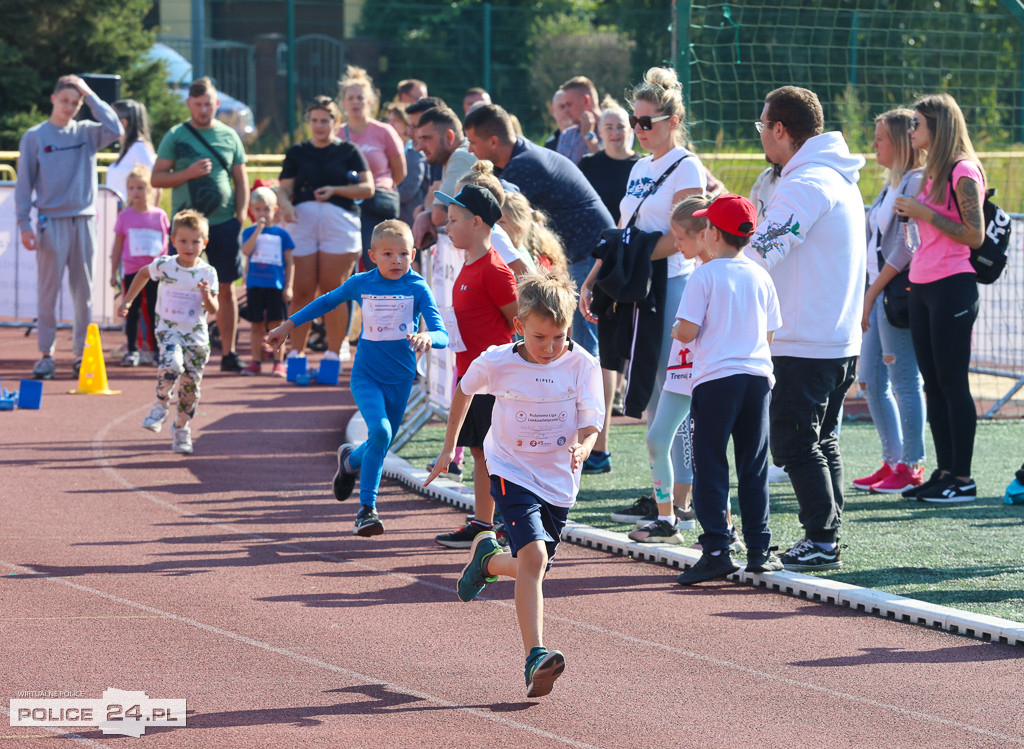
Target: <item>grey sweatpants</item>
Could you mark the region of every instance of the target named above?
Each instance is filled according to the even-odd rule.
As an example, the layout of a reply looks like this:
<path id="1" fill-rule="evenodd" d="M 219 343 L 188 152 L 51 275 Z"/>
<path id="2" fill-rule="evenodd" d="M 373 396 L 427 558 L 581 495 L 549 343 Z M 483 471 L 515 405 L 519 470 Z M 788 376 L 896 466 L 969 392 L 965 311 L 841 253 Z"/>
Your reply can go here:
<path id="1" fill-rule="evenodd" d="M 97 237 L 94 216 L 78 216 L 63 218 L 48 218 L 43 225 L 38 227 L 37 265 L 38 277 L 38 350 L 44 354 L 53 355 L 57 326 L 56 307 L 65 267 L 68 271 L 69 284 L 74 310 L 73 339 L 73 354 L 79 358 L 84 351 L 86 332 L 92 317 L 92 285 Z"/>

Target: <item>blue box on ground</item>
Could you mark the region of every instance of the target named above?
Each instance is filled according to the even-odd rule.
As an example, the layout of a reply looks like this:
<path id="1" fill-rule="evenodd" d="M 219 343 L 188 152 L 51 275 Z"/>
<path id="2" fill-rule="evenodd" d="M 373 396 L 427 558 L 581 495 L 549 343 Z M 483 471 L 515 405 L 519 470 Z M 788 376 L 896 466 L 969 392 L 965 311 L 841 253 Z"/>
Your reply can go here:
<path id="1" fill-rule="evenodd" d="M 320 362 L 319 369 L 316 376 L 316 382 L 319 384 L 338 386 L 341 361 L 324 359 Z"/>
<path id="2" fill-rule="evenodd" d="M 42 381 L 36 380 L 28 380 L 22 379 L 20 382 L 20 389 L 18 397 L 18 407 L 21 409 L 27 409 L 38 410 L 41 406 L 41 398 L 43 390 L 43 385 Z"/>
<path id="3" fill-rule="evenodd" d="M 286 359 L 287 365 L 287 371 L 286 382 L 295 382 L 298 376 L 306 373 L 308 361 L 307 358 L 303 357 L 292 357 Z"/>

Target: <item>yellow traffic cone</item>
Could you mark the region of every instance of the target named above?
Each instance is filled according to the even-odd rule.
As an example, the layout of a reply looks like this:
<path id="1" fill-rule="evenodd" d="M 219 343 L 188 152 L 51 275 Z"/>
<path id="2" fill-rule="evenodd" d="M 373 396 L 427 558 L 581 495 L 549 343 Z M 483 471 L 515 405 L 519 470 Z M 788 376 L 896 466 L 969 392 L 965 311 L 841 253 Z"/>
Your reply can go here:
<path id="1" fill-rule="evenodd" d="M 85 348 L 79 374 L 78 388 L 68 392 L 74 394 L 111 395 L 121 393 L 109 389 L 98 325 L 92 322 L 87 329 Z"/>

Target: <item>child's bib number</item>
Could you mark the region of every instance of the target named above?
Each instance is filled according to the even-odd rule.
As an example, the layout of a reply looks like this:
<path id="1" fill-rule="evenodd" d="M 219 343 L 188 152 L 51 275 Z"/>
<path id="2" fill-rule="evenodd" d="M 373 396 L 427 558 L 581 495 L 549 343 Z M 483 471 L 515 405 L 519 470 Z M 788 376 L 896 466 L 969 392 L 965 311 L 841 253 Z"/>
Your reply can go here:
<path id="1" fill-rule="evenodd" d="M 363 295 L 362 300 L 362 312 L 363 324 L 362 337 L 368 340 L 377 341 L 404 340 L 408 334 L 417 332 L 413 329 L 414 307 L 414 299 L 410 296 L 385 296 Z"/>
<path id="2" fill-rule="evenodd" d="M 693 344 L 683 344 L 677 340 L 673 339 L 668 364 L 664 388 L 671 392 L 684 395 L 690 395 L 692 391 L 693 350 L 689 347 Z"/>
<path id="3" fill-rule="evenodd" d="M 250 262 L 268 265 L 280 266 L 283 265 L 281 236 L 269 235 L 261 233 L 256 240 L 256 246 L 250 258 Z"/>
<path id="4" fill-rule="evenodd" d="M 160 288 L 159 307 L 160 316 L 165 320 L 180 323 L 194 323 L 201 319 L 203 314 L 201 292 L 165 287 Z"/>
<path id="5" fill-rule="evenodd" d="M 448 349 L 455 353 L 465 352 L 467 348 L 461 337 L 456 316 L 453 307 L 449 306 L 440 308 L 440 312 L 449 336 L 449 340 Z"/>
<path id="6" fill-rule="evenodd" d="M 158 257 L 164 255 L 164 236 L 162 232 L 156 230 L 143 228 L 129 228 L 128 233 L 130 255 L 137 257 Z"/>
<path id="7" fill-rule="evenodd" d="M 561 449 L 567 449 L 575 441 L 576 427 L 576 405 L 574 395 L 569 397 L 546 400 L 507 399 L 506 406 L 504 432 L 512 437 L 511 443 L 514 450 L 521 452 L 549 452 Z"/>

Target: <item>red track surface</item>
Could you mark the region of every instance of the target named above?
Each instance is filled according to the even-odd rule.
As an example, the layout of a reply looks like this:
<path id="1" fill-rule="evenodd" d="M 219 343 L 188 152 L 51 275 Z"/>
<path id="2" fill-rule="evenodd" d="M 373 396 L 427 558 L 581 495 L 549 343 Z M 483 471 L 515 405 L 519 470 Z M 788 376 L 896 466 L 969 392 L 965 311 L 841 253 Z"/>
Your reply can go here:
<path id="1" fill-rule="evenodd" d="M 268 377 L 253 379 L 222 375 L 211 365 L 194 428 L 195 456 L 174 456 L 167 433 L 154 435 L 139 426 L 152 401 L 153 369 L 108 370 L 118 397 L 69 396 L 70 378 L 46 383 L 42 410 L 0 413 L 0 623 L 0 707 L 23 690 L 81 690 L 92 699 L 111 687 L 188 700 L 187 727 L 151 730 L 141 739 L 103 735 L 98 729 L 83 729 L 71 740 L 90 745 L 229 747 L 275 746 L 404 747 L 516 746 L 669 747 L 714 744 L 769 746 L 1003 747 L 1024 744 L 1024 654 L 1020 649 L 970 640 L 728 583 L 681 589 L 665 569 L 563 544 L 546 586 L 546 643 L 565 652 L 568 667 L 549 698 L 526 700 L 510 581 L 492 585 L 482 601 L 461 605 L 453 591 L 465 554 L 439 549 L 431 538 L 462 519 L 454 510 L 385 484 L 379 506 L 388 532 L 372 540 L 349 534 L 357 502 L 338 504 L 329 495 L 335 448 L 353 408 L 346 388 L 298 388 Z M 0 330 L 0 378 L 7 387 L 31 369 L 35 343 L 17 331 Z M 59 733 L 15 726 L 0 714 L 0 746 L 49 746 Z M 108 350 L 120 341 L 107 332 Z"/>

